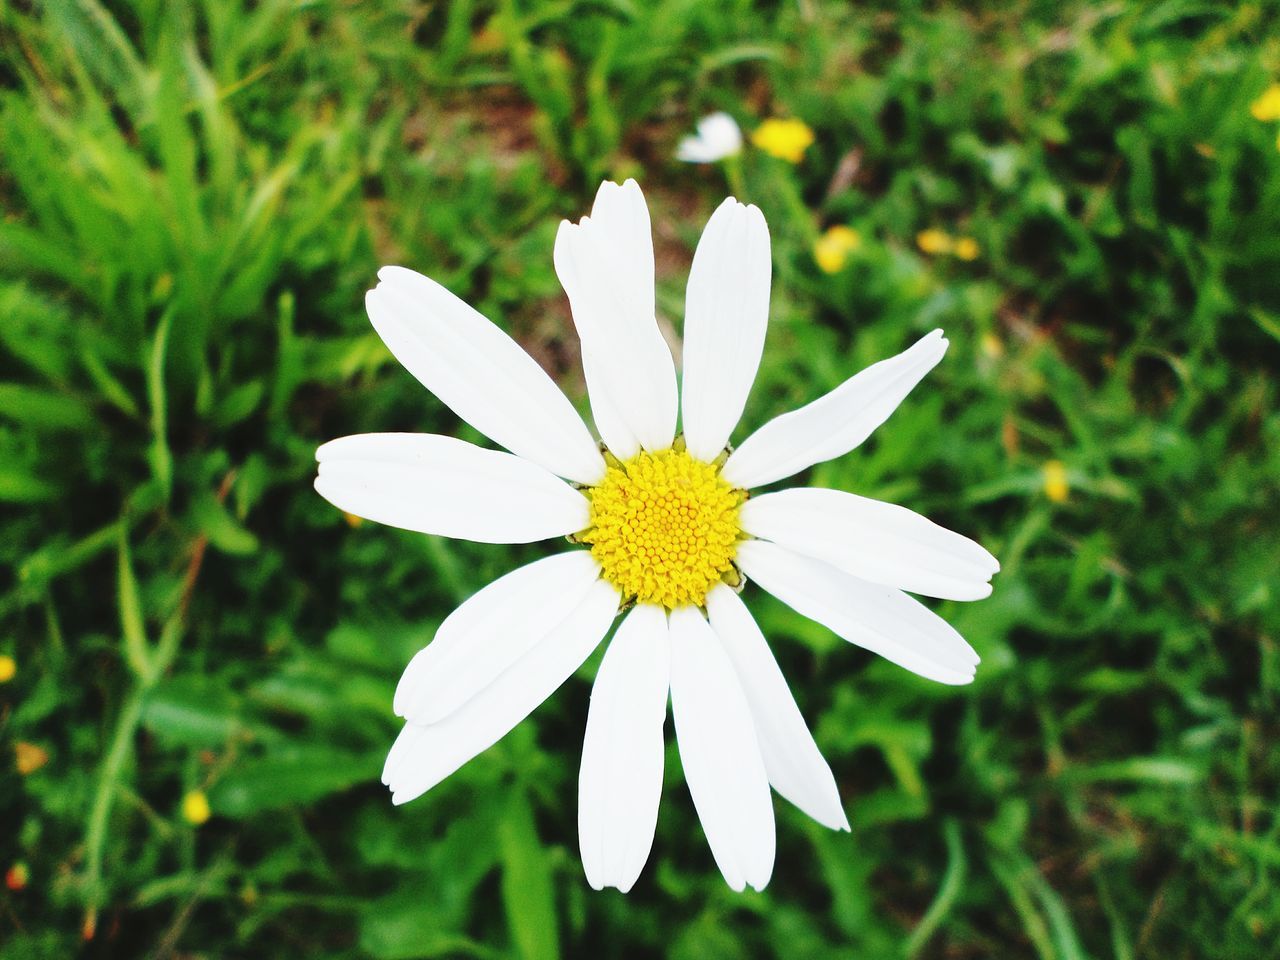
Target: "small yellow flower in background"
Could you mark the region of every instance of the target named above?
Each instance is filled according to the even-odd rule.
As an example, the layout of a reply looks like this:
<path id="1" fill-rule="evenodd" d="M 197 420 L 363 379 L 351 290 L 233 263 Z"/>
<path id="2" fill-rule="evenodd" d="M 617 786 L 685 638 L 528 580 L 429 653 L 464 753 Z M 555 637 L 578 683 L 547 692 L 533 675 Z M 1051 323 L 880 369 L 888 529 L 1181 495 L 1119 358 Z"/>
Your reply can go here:
<path id="1" fill-rule="evenodd" d="M 814 245 L 814 258 L 821 270 L 829 274 L 834 274 L 843 269 L 847 262 L 849 254 L 855 251 L 861 246 L 862 240 L 861 236 L 855 229 L 842 225 L 836 225 L 824 232 Z"/>
<path id="2" fill-rule="evenodd" d="M 954 248 L 954 242 L 951 236 L 944 231 L 936 228 L 929 228 L 918 233 L 916 237 L 916 244 L 922 252 L 933 255 L 951 253 Z"/>
<path id="3" fill-rule="evenodd" d="M 1266 122 L 1280 120 L 1280 84 L 1273 84 L 1250 104 L 1250 113 L 1256 120 Z"/>
<path id="4" fill-rule="evenodd" d="M 211 808 L 206 794 L 200 790 L 195 790 L 187 793 L 182 799 L 181 810 L 183 819 L 195 826 L 199 826 L 208 821 L 211 815 Z"/>
<path id="5" fill-rule="evenodd" d="M 979 245 L 975 239 L 971 237 L 961 237 L 955 240 L 953 251 L 956 257 L 965 261 L 972 261 L 977 259 L 980 254 L 980 249 Z"/>
<path id="6" fill-rule="evenodd" d="M 1069 493 L 1069 487 L 1065 465 L 1061 461 L 1053 460 L 1046 463 L 1043 468 L 1043 488 L 1047 497 L 1054 503 L 1063 503 L 1067 501 Z"/>
<path id="7" fill-rule="evenodd" d="M 1005 354 L 1005 348 L 1003 343 L 994 333 L 986 332 L 980 337 L 980 346 L 983 354 L 992 360 L 1000 359 Z"/>
<path id="8" fill-rule="evenodd" d="M 26 776 L 35 772 L 45 765 L 49 759 L 48 752 L 40 746 L 26 742 L 17 742 L 15 746 L 15 767 L 21 776 Z"/>
<path id="9" fill-rule="evenodd" d="M 10 867 L 5 875 L 5 886 L 12 891 L 19 891 L 25 888 L 29 882 L 29 870 L 26 864 L 22 862 L 17 862 Z"/>
<path id="10" fill-rule="evenodd" d="M 364 520 L 362 517 L 343 510 L 342 515 L 348 526 L 354 529 L 359 527 L 363 524 Z"/>
<path id="11" fill-rule="evenodd" d="M 751 135 L 751 142 L 766 153 L 790 163 L 797 164 L 801 161 L 807 148 L 813 144 L 815 138 L 812 129 L 802 121 L 794 118 L 788 119 L 772 118 L 764 121 Z"/>
<path id="12" fill-rule="evenodd" d="M 0 655 L 0 683 L 4 683 L 13 679 L 16 674 L 16 662 L 13 657 L 6 655 Z"/>

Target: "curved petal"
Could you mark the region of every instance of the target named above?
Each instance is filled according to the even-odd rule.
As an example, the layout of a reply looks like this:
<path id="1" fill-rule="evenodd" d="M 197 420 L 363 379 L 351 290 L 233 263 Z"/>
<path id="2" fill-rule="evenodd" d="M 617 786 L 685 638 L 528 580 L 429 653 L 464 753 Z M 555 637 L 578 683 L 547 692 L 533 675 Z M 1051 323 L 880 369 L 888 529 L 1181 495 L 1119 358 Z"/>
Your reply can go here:
<path id="1" fill-rule="evenodd" d="M 723 477 L 737 487 L 748 489 L 790 476 L 814 464 L 838 457 L 858 446 L 887 419 L 918 382 L 939 362 L 949 343 L 937 329 L 900 354 L 866 368 L 829 393 L 803 407 L 775 418 L 747 438 L 725 462 Z"/>
<path id="2" fill-rule="evenodd" d="M 769 784 L 746 699 L 733 666 L 713 631 L 697 608 L 683 607 L 670 613 L 672 711 L 685 778 L 715 862 L 730 887 L 740 892 L 747 884 L 760 891 L 769 881 L 774 864 L 776 835 Z"/>
<path id="3" fill-rule="evenodd" d="M 485 449 L 455 438 L 428 434 L 382 433 L 354 435 L 324 443 L 315 453 L 320 466 L 314 488 L 337 508 L 370 520 L 408 530 L 487 543 L 527 543 L 580 531 L 589 524 L 589 503 L 581 493 L 539 465 L 507 453 Z"/>
<path id="4" fill-rule="evenodd" d="M 554 249 L 554 266 L 570 301 L 573 319 L 590 364 L 584 366 L 598 428 L 611 451 L 623 460 L 639 451 L 631 446 L 636 440 L 647 451 L 668 448 L 674 437 L 677 413 L 677 392 L 672 354 L 655 323 L 654 259 L 649 214 L 639 186 L 630 179 L 623 186 L 605 181 L 597 193 L 591 216 L 582 218 L 579 224 L 561 222 Z M 597 398 L 606 398 L 612 413 L 626 425 L 627 435 L 614 436 L 607 433 L 612 418 L 600 415 Z"/>
<path id="5" fill-rule="evenodd" d="M 530 563 L 495 580 L 464 601 L 441 623 L 432 641 L 415 655 L 401 677 L 392 703 L 396 714 L 419 726 L 439 722 L 492 683 L 575 610 L 599 575 L 599 566 L 587 550 L 575 550 Z"/>
<path id="6" fill-rule="evenodd" d="M 761 210 L 727 198 L 709 219 L 695 253 L 687 289 L 683 357 L 682 404 L 683 426 L 688 451 L 697 458 L 710 462 L 722 452 L 739 420 L 758 369 L 767 327 L 771 279 L 770 236 Z"/>
<path id="7" fill-rule="evenodd" d="M 867 582 L 844 573 L 823 562 L 807 558 L 766 541 L 754 540 L 741 543 L 736 560 L 748 577 L 801 614 L 824 625 L 849 642 L 869 650 L 917 674 L 942 683 L 956 685 L 972 682 L 979 657 L 957 631 L 922 604 L 900 591 Z"/>
<path id="8" fill-rule="evenodd" d="M 984 598 L 991 593 L 990 579 L 999 569 L 999 562 L 979 544 L 905 508 L 837 490 L 813 488 L 796 488 L 753 497 L 741 507 L 740 522 L 747 533 L 828 563 L 845 572 L 868 581 L 934 597 L 964 601 Z"/>
<path id="9" fill-rule="evenodd" d="M 602 661 L 593 686 L 580 767 L 578 820 L 582 861 L 589 884 L 598 890 L 610 885 L 625 893 L 632 887 L 647 860 L 655 833 L 663 779 L 665 722 L 670 673 L 668 628 L 664 609 L 651 605 L 637 605 L 620 625 Z"/>
<path id="10" fill-rule="evenodd" d="M 597 482 L 604 474 L 604 462 L 586 426 L 561 391 L 531 357 L 503 331 L 435 281 L 402 267 L 385 267 L 379 271 L 380 284 L 366 295 L 366 306 L 372 325 L 400 363 L 459 417 L 502 446 L 560 476 L 587 484 Z"/>
<path id="11" fill-rule="evenodd" d="M 751 614 L 733 589 L 721 584 L 706 596 L 706 606 L 712 627 L 733 663 L 749 707 L 769 782 L 778 793 L 821 824 L 835 830 L 850 830 L 832 771 L 820 753 L 765 639 Z"/>
<path id="12" fill-rule="evenodd" d="M 425 793 L 472 758 L 492 746 L 555 691 L 589 656 L 608 630 L 616 614 L 620 594 L 604 580 L 596 580 L 573 613 L 485 689 L 439 723 L 427 725 L 407 723 L 389 752 L 381 780 L 391 789 L 393 803 L 402 804 Z"/>

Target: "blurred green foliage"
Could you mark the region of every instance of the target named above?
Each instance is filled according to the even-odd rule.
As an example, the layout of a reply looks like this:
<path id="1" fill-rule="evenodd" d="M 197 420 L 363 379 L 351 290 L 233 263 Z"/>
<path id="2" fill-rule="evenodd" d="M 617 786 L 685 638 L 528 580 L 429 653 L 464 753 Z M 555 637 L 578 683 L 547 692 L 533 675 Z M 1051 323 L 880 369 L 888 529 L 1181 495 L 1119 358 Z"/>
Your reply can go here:
<path id="1" fill-rule="evenodd" d="M 1280 37 L 1274 5 L 1197 2 L 849 6 L 820 0 L 767 4 L 681 0 L 396 2 L 0 3 L 0 649 L 18 668 L 0 690 L 0 957 L 425 957 L 809 957 L 1268 958 L 1280 953 L 1280 668 L 1276 565 L 1280 550 L 1280 162 L 1276 123 L 1253 119 L 1248 106 L 1280 75 Z M 362 315 L 378 264 L 400 262 L 434 276 L 518 336 L 585 409 L 574 340 L 549 253 L 558 219 L 583 214 L 601 177 L 640 177 L 654 210 L 661 314 L 678 328 L 690 253 L 705 217 L 729 188 L 765 209 L 775 244 L 773 323 L 747 426 L 814 397 L 937 324 L 953 339 L 948 358 L 862 450 L 811 471 L 812 482 L 898 501 L 984 542 L 1005 562 L 990 601 L 940 605 L 985 658 L 972 688 L 940 688 L 859 652 L 753 590 L 750 598 L 839 781 L 854 833 L 829 834 L 780 802 L 778 869 L 765 894 L 732 895 L 713 868 L 672 750 L 654 855 L 632 895 L 590 892 L 576 859 L 576 769 L 593 663 L 506 739 L 415 804 L 393 809 L 376 775 L 398 726 L 389 707 L 398 672 L 460 598 L 544 548 L 489 548 L 348 523 L 310 490 L 315 445 L 348 432 L 406 429 L 473 435 L 393 363 Z M 749 149 L 727 169 L 675 163 L 674 144 L 708 110 L 728 109 L 748 130 L 769 115 L 802 117 L 818 137 L 798 167 Z M 816 268 L 811 245 L 829 225 L 852 226 L 863 241 L 836 275 Z M 976 259 L 922 253 L 915 235 L 929 228 L 976 240 Z M 190 791 L 206 794 L 213 817 L 197 827 L 181 815 Z M 12 759 L 21 743 L 45 751 L 45 765 L 20 775 Z"/>

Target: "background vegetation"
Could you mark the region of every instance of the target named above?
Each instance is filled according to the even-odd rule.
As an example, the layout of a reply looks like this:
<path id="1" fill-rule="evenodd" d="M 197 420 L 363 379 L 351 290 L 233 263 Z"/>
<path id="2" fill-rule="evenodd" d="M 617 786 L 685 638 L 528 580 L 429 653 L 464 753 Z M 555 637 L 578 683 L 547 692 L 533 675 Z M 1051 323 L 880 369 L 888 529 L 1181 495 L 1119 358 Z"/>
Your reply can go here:
<path id="1" fill-rule="evenodd" d="M 0 957 L 626 957 L 1265 958 L 1280 952 L 1280 625 L 1276 605 L 1280 486 L 1280 127 L 1249 108 L 1280 75 L 1280 33 L 1271 3 L 909 3 L 457 0 L 445 2 L 0 2 L 0 655 L 0 807 Z M 941 688 L 876 660 L 755 592 L 751 600 L 840 783 L 854 832 L 832 835 L 780 802 L 778 868 L 766 893 L 734 896 L 715 873 L 671 747 L 655 852 L 631 896 L 589 891 L 576 852 L 576 771 L 593 661 L 519 729 L 420 801 L 395 810 L 376 777 L 396 730 L 390 696 L 401 669 L 460 598 L 546 548 L 485 548 L 348 523 L 310 489 L 315 445 L 343 433 L 404 428 L 473 436 L 393 362 L 364 319 L 362 295 L 383 262 L 428 272 L 515 334 L 584 406 L 576 346 L 550 257 L 557 220 L 582 213 L 603 176 L 640 178 L 654 210 L 662 317 L 678 330 L 690 253 L 704 219 L 730 188 L 766 211 L 775 244 L 774 318 L 747 425 L 803 402 L 939 324 L 953 340 L 947 359 L 870 443 L 809 479 L 904 503 L 981 540 L 1005 562 L 990 601 L 940 605 L 984 657 L 972 688 Z M 749 132 L 770 115 L 804 119 L 817 140 L 796 166 L 751 147 L 729 168 L 676 163 L 674 145 L 710 109 L 730 110 Z M 852 227 L 861 242 L 834 274 L 815 264 L 813 242 L 830 225 Z"/>

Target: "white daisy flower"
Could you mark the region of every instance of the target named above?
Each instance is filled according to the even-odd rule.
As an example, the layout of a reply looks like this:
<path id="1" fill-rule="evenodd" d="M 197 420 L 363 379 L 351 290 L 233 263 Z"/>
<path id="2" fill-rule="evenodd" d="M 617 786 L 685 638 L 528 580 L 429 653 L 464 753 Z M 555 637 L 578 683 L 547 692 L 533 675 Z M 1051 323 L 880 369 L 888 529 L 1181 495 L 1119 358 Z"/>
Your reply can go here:
<path id="1" fill-rule="evenodd" d="M 676 159 L 692 163 L 713 163 L 742 152 L 743 137 L 737 122 L 727 113 L 721 111 L 710 114 L 699 121 L 696 128 L 697 134 L 683 137 L 677 147 Z"/>
<path id="2" fill-rule="evenodd" d="M 553 261 L 572 305 L 600 445 L 550 378 L 508 335 L 434 281 L 401 267 L 386 267 L 365 301 L 373 326 L 399 361 L 458 416 L 511 452 L 493 451 L 445 436 L 389 433 L 344 437 L 319 447 L 316 490 L 343 511 L 405 529 L 490 543 L 524 543 L 563 535 L 579 546 L 519 568 L 486 586 L 456 609 L 406 668 L 393 707 L 406 722 L 386 761 L 383 778 L 397 804 L 416 798 L 503 737 L 577 670 L 622 616 L 594 682 L 580 768 L 579 823 L 582 861 L 591 886 L 631 889 L 652 846 L 663 777 L 665 716 L 669 694 L 684 774 L 716 863 L 732 889 L 765 887 L 774 863 L 775 833 L 770 787 L 830 829 L 849 829 L 836 786 L 759 628 L 737 593 L 747 578 L 845 639 L 935 681 L 970 683 L 979 657 L 952 627 L 904 591 L 961 601 L 987 597 L 998 562 L 978 544 L 902 507 L 834 490 L 795 488 L 749 497 L 747 492 L 846 453 L 867 438 L 942 357 L 948 342 L 935 330 L 898 356 L 876 363 L 809 405 L 771 420 L 733 450 L 728 445 L 757 371 L 767 324 L 771 268 L 769 235 L 761 211 L 729 198 L 716 210 L 698 243 L 687 288 L 682 395 L 672 357 L 655 321 L 654 261 L 649 215 L 638 184 L 602 184 L 590 217 L 560 225 Z"/>

